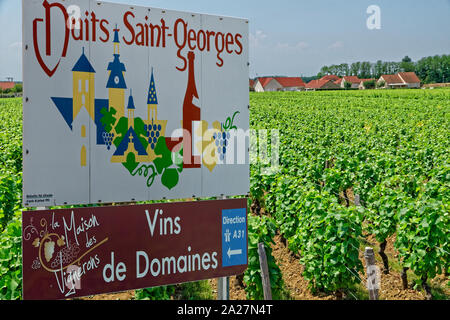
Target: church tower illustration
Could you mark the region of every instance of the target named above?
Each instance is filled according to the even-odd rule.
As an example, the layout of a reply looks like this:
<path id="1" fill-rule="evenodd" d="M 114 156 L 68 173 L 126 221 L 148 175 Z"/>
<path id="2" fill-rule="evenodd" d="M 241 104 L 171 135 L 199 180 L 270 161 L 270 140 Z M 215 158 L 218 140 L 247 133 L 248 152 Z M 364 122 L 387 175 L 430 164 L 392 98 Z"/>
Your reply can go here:
<path id="1" fill-rule="evenodd" d="M 125 91 L 127 88 L 124 75 L 126 71 L 125 65 L 120 61 L 120 49 L 119 30 L 116 25 L 116 27 L 114 30 L 114 37 L 113 42 L 114 52 L 113 54 L 114 58 L 113 62 L 110 62 L 107 69 L 109 73 L 109 75 L 107 83 L 106 88 L 108 88 L 109 100 L 109 105 L 117 111 L 116 117 L 120 118 L 126 116 L 125 111 Z"/>
<path id="2" fill-rule="evenodd" d="M 76 119 L 80 112 L 84 109 L 88 112 L 90 119 L 95 120 L 95 71 L 85 54 L 83 49 L 82 54 L 72 70 L 73 80 L 73 100 L 72 119 Z M 82 137 L 82 142 L 80 154 L 80 163 L 81 167 L 87 167 L 87 147 L 89 142 L 89 138 L 87 132 L 90 124 L 83 118 L 80 128 L 80 132 L 75 133 Z"/>
<path id="3" fill-rule="evenodd" d="M 149 124 L 151 120 L 157 121 L 157 116 L 158 102 L 155 83 L 153 69 L 152 67 L 152 72 L 150 81 L 150 85 L 149 89 L 147 102 L 148 110 L 148 120 Z"/>
<path id="4" fill-rule="evenodd" d="M 159 138 L 165 136 L 165 133 L 167 124 L 167 120 L 158 120 L 158 102 L 156 86 L 153 67 L 152 69 L 150 83 L 147 99 L 147 119 L 145 122 L 145 128 L 149 144 L 147 149 L 148 157 L 147 162 L 151 162 L 155 160 L 157 156 L 154 151 L 156 147 Z"/>
<path id="5" fill-rule="evenodd" d="M 134 100 L 132 95 L 132 91 L 130 88 L 130 93 L 129 100 L 127 108 L 128 112 L 128 127 L 129 129 L 132 128 L 134 129 L 134 120 L 135 114 L 134 114 L 136 107 L 135 109 Z"/>

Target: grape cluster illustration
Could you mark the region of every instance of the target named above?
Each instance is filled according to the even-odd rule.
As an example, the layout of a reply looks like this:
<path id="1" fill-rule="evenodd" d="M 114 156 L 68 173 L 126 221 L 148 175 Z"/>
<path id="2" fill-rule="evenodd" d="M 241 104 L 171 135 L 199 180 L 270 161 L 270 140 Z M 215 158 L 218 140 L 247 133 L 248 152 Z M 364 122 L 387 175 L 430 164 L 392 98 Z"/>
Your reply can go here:
<path id="1" fill-rule="evenodd" d="M 145 125 L 145 129 L 147 134 L 148 141 L 152 150 L 154 150 L 156 146 L 158 140 L 161 134 L 162 127 L 163 126 L 154 124 L 152 125 Z"/>
<path id="2" fill-rule="evenodd" d="M 67 265 L 72 263 L 77 257 L 80 251 L 80 247 L 76 244 L 72 244 L 72 245 L 65 246 L 62 250 L 61 249 L 53 260 L 50 266 L 54 269 L 60 267 L 62 261 L 62 265 Z"/>
<path id="3" fill-rule="evenodd" d="M 108 150 L 112 149 L 111 148 L 112 143 L 114 138 L 114 134 L 112 133 L 103 132 L 103 138 Z"/>
<path id="4" fill-rule="evenodd" d="M 213 138 L 215 141 L 220 161 L 224 161 L 229 143 L 230 137 L 230 133 L 225 131 L 221 131 L 221 132 L 214 133 Z"/>

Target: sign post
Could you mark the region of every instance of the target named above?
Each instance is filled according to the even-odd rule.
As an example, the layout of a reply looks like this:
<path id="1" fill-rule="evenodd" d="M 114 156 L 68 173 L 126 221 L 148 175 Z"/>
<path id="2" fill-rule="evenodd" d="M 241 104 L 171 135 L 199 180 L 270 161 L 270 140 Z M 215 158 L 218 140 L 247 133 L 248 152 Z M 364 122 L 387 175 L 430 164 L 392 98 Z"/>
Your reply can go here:
<path id="1" fill-rule="evenodd" d="M 177 199 L 245 195 L 249 192 L 249 159 L 248 20 L 86 0 L 23 0 L 23 61 L 24 67 L 23 146 L 24 150 L 23 171 L 24 207 L 134 202 L 167 199 Z"/>
<path id="2" fill-rule="evenodd" d="M 130 203 L 176 199 L 240 196 L 249 194 L 249 109 L 248 81 L 249 33 L 247 20 L 242 19 L 86 0 L 22 0 L 24 90 L 23 119 L 23 204 L 26 208 L 115 203 Z M 23 241 L 24 299 L 58 299 L 231 276 L 242 273 L 247 267 L 247 204 L 245 199 L 235 199 L 137 206 L 29 211 L 23 213 Z"/>
<path id="3" fill-rule="evenodd" d="M 223 212 L 237 210 L 245 212 L 245 226 L 246 228 L 247 199 L 232 199 L 228 200 L 203 201 L 132 206 L 120 206 L 34 211 L 23 212 L 23 263 L 24 299 L 63 299 L 195 281 L 241 274 L 247 267 L 247 255 L 242 251 L 240 262 L 233 265 L 223 259 L 225 245 L 221 236 L 221 229 Z"/>

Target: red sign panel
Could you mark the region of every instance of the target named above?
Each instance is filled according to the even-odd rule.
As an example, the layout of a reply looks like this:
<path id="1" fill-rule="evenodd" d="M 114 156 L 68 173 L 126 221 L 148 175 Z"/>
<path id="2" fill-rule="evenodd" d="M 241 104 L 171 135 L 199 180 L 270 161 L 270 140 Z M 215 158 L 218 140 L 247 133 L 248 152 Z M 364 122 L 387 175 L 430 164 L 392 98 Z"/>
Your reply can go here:
<path id="1" fill-rule="evenodd" d="M 63 299 L 195 281 L 241 274 L 247 269 L 247 199 L 242 199 L 156 204 L 149 205 L 101 207 L 40 211 L 23 211 L 23 299 Z"/>

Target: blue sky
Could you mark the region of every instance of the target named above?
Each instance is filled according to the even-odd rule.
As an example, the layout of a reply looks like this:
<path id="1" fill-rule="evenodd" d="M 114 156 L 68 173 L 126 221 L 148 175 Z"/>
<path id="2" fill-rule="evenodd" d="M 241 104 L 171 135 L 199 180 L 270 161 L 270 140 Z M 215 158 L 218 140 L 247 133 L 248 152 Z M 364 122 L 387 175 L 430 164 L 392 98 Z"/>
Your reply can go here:
<path id="1" fill-rule="evenodd" d="M 392 61 L 399 61 L 407 54 L 415 61 L 425 56 L 440 54 L 450 54 L 450 0 L 323 0 L 230 0 L 226 1 L 202 0 L 108 0 L 112 2 L 150 6 L 184 11 L 188 11 L 246 18 L 250 20 L 250 48 L 251 76 L 274 75 L 301 76 L 315 75 L 323 65 L 381 60 Z M 0 81 L 9 75 L 17 80 L 22 80 L 21 51 L 21 0 L 0 0 Z M 381 30 L 369 30 L 365 24 L 369 16 L 366 11 L 370 5 L 378 5 L 381 10 Z"/>

